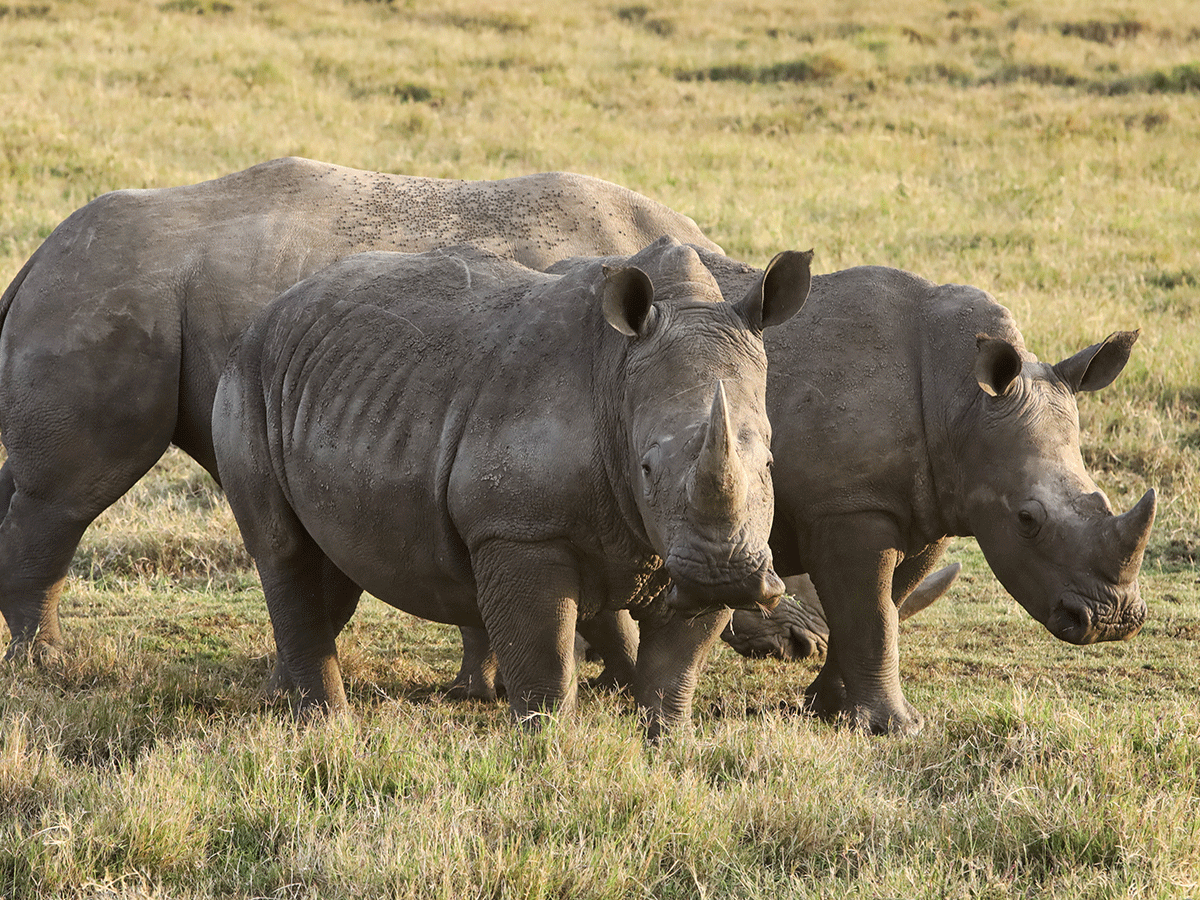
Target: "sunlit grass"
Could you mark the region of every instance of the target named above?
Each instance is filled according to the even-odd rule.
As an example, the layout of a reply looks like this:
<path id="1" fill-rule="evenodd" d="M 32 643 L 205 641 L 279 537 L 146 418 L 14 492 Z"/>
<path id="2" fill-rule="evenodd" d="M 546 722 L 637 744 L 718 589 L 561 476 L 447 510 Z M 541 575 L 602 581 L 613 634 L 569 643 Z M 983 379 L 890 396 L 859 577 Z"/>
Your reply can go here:
<path id="1" fill-rule="evenodd" d="M 1200 255 L 1200 85 L 1200 17 L 1194 3 L 858 2 L 655 4 L 440 3 L 57 0 L 0 6 L 0 267 L 10 278 L 64 216 L 105 190 L 190 183 L 290 153 L 373 170 L 484 179 L 562 168 L 622 182 L 690 215 L 732 255 L 762 265 L 779 249 L 815 247 L 818 272 L 873 262 L 985 288 L 1012 309 L 1033 352 L 1056 361 L 1118 329 L 1142 329 L 1128 369 L 1112 388 L 1080 400 L 1085 458 L 1097 481 L 1121 509 L 1155 486 L 1161 505 L 1142 581 L 1151 616 L 1133 641 L 1087 648 L 1058 644 L 1000 589 L 971 540 L 954 545 L 965 572 L 948 597 L 902 627 L 904 690 L 927 717 L 923 733 L 899 740 L 869 740 L 790 712 L 816 665 L 744 660 L 721 647 L 701 681 L 694 735 L 647 750 L 627 700 L 583 691 L 578 717 L 531 736 L 511 729 L 505 704 L 452 704 L 441 695 L 458 667 L 457 633 L 365 599 L 340 646 L 353 712 L 349 720 L 306 729 L 293 725 L 285 704 L 260 696 L 273 648 L 266 611 L 228 509 L 209 478 L 176 452 L 88 530 L 62 604 L 68 652 L 54 668 L 0 667 L 0 897 L 118 897 L 1192 897 L 1200 890 L 1200 723 Z"/>

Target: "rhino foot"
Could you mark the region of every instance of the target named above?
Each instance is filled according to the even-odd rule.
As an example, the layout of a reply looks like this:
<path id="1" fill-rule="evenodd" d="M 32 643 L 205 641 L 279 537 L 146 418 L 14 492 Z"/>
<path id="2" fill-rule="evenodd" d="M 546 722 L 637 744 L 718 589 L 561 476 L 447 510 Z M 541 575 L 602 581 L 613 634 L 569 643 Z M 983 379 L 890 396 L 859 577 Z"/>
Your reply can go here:
<path id="1" fill-rule="evenodd" d="M 446 699 L 458 701 L 465 700 L 477 700 L 487 702 L 495 702 L 503 692 L 503 687 L 498 678 L 496 684 L 490 685 L 485 681 L 478 678 L 464 677 L 460 674 L 444 691 Z"/>
<path id="2" fill-rule="evenodd" d="M 924 721 L 923 717 L 910 703 L 902 699 L 899 704 L 884 702 L 856 705 L 838 716 L 837 720 L 846 724 L 853 729 L 875 735 L 910 735 L 919 733 L 923 729 Z"/>
<path id="3" fill-rule="evenodd" d="M 5 662 L 22 665 L 31 665 L 43 669 L 54 668 L 63 660 L 63 652 L 58 645 L 47 641 L 35 639 L 31 641 L 23 640 L 15 640 L 11 641 L 4 655 Z"/>
<path id="4" fill-rule="evenodd" d="M 843 679 L 825 667 L 805 692 L 803 709 L 807 714 L 870 734 L 881 735 L 901 735 L 918 733 L 924 725 L 923 717 L 902 695 L 897 699 L 885 699 L 854 702 L 849 699 Z"/>

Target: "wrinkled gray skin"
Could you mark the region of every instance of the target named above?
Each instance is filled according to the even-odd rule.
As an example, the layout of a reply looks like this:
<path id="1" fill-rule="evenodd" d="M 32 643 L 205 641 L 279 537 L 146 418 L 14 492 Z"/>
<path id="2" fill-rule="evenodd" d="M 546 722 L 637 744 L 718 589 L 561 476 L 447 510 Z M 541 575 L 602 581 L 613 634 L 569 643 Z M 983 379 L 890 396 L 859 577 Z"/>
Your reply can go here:
<path id="1" fill-rule="evenodd" d="M 11 633 L 10 656 L 23 647 L 45 657 L 61 644 L 58 597 L 77 543 L 93 518 L 123 495 L 174 442 L 216 477 L 210 429 L 213 392 L 230 347 L 252 315 L 288 287 L 332 262 L 364 250 L 423 251 L 466 241 L 539 270 L 565 257 L 634 253 L 665 234 L 719 252 L 690 219 L 627 189 L 593 178 L 556 172 L 490 182 L 465 182 L 370 173 L 301 159 L 281 159 L 202 184 L 164 189 L 120 191 L 101 196 L 69 216 L 29 259 L 0 299 L 0 430 L 8 455 L 0 475 L 0 607 Z"/>
<path id="2" fill-rule="evenodd" d="M 756 610 L 735 609 L 731 620 L 720 637 L 743 657 L 800 660 L 826 653 L 829 627 L 811 579 L 804 574 L 783 578 L 787 594 L 769 614 Z M 636 660 L 638 634 L 636 625 L 624 610 L 609 614 L 600 614 L 580 626 L 575 655 L 593 657 L 605 663 L 602 673 L 591 682 L 593 687 L 616 690 L 631 686 Z M 462 627 L 463 655 L 460 671 L 446 693 L 450 698 L 494 700 L 503 689 L 496 659 L 484 629 Z M 962 569 L 956 562 L 928 575 L 898 606 L 898 618 L 901 622 L 921 611 L 945 594 Z"/>
<path id="3" fill-rule="evenodd" d="M 628 607 L 641 626 L 633 689 L 652 737 L 687 720 L 699 667 L 735 607 L 771 608 L 785 588 L 772 569 L 768 542 L 773 506 L 762 331 L 791 318 L 808 294 L 810 254 L 782 253 L 736 302 L 727 302 L 694 250 L 666 237 L 630 258 L 580 262 L 549 276 L 465 247 L 419 255 L 368 253 L 338 263 L 289 290 L 251 322 L 220 380 L 213 410 L 213 442 L 225 491 L 262 580 L 280 655 L 298 692 L 301 712 L 346 708 L 334 641 L 362 590 L 423 618 L 486 629 L 495 646 L 514 714 L 521 722 L 575 703 L 574 640 L 577 620 Z"/>
<path id="4" fill-rule="evenodd" d="M 1119 332 L 1051 366 L 1028 352 L 1009 312 L 984 291 L 965 285 L 937 285 L 904 271 L 863 266 L 814 279 L 810 301 L 792 325 L 765 336 L 770 365 L 767 404 L 774 430 L 776 514 L 771 542 L 779 574 L 809 573 L 826 613 L 830 634 L 825 664 L 806 694 L 811 710 L 873 732 L 913 732 L 923 721 L 903 695 L 898 673 L 897 604 L 932 569 L 951 535 L 974 535 L 996 576 L 1015 599 L 1058 638 L 1081 645 L 1136 635 L 1147 615 L 1137 578 L 1155 513 L 1155 493 L 1151 489 L 1133 509 L 1118 517 L 1083 467 L 1075 394 L 1102 389 L 1117 377 L 1127 360 L 1137 332 Z M 757 271 L 716 254 L 700 253 L 727 293 L 753 281 Z"/>

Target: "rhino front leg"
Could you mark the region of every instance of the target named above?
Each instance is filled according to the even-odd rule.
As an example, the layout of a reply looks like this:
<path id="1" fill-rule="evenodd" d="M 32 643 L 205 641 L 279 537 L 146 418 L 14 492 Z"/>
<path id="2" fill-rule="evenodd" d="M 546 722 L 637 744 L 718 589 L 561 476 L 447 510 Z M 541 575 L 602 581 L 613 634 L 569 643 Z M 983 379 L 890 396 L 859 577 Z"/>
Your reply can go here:
<path id="1" fill-rule="evenodd" d="M 892 593 L 893 576 L 899 560 L 899 536 L 893 521 L 887 515 L 867 513 L 843 516 L 820 522 L 809 555 L 809 572 L 824 606 L 830 630 L 829 651 L 821 673 L 806 692 L 814 713 L 846 719 L 852 726 L 875 733 L 913 733 L 920 729 L 924 720 L 905 698 L 899 680 L 898 613 Z M 845 692 L 838 708 L 840 691 Z"/>
<path id="2" fill-rule="evenodd" d="M 729 608 L 710 613 L 687 617 L 675 614 L 654 614 L 640 620 L 640 637 L 634 685 L 635 698 L 645 717 L 647 737 L 653 743 L 666 733 L 689 724 L 694 694 L 699 675 L 705 661 L 731 616 Z"/>
<path id="3" fill-rule="evenodd" d="M 499 663 L 513 716 L 521 723 L 539 728 L 542 714 L 573 711 L 576 698 L 574 643 L 580 580 L 572 552 L 554 545 L 493 540 L 472 552 L 472 563 L 478 590 L 478 606 Z"/>

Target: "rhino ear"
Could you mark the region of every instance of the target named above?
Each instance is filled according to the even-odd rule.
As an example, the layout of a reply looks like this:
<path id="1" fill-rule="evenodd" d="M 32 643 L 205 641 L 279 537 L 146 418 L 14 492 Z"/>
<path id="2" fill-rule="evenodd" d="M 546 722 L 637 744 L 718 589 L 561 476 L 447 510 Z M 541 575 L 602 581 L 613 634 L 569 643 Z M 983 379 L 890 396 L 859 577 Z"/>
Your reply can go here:
<path id="1" fill-rule="evenodd" d="M 605 266 L 602 307 L 605 319 L 616 330 L 629 337 L 644 336 L 649 330 L 655 317 L 653 304 L 654 290 L 649 276 L 637 267 L 629 266 L 614 269 Z"/>
<path id="2" fill-rule="evenodd" d="M 1111 384 L 1121 372 L 1128 361 L 1132 348 L 1140 333 L 1136 330 L 1129 332 L 1115 332 L 1100 343 L 1093 345 L 1054 365 L 1053 370 L 1074 392 L 1099 390 Z"/>
<path id="3" fill-rule="evenodd" d="M 977 356 L 974 368 L 975 375 L 980 388 L 991 396 L 998 396 L 1004 393 L 1020 374 L 1022 367 L 1022 361 L 1019 351 L 1010 342 L 980 334 L 976 336 L 977 346 Z"/>
<path id="4" fill-rule="evenodd" d="M 770 262 L 757 282 L 740 302 L 739 307 L 750 326 L 757 329 L 774 326 L 786 321 L 802 308 L 809 294 L 811 283 L 811 262 L 813 250 L 803 252 L 795 251 L 785 251 L 776 255 Z"/>

